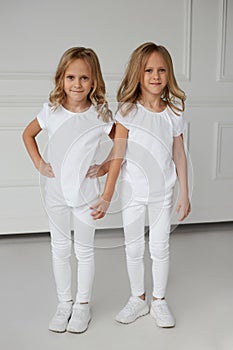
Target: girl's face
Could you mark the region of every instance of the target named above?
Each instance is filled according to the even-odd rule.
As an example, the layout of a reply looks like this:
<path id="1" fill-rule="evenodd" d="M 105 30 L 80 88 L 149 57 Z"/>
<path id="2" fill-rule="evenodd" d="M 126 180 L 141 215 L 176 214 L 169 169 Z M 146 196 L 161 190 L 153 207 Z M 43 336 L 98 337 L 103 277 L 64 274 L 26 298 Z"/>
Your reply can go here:
<path id="1" fill-rule="evenodd" d="M 87 102 L 87 97 L 90 92 L 91 88 L 93 87 L 93 83 L 91 73 L 91 69 L 88 63 L 83 59 L 76 59 L 69 64 L 65 72 L 64 77 L 64 90 L 66 94 L 66 102 L 78 105 Z"/>
<path id="2" fill-rule="evenodd" d="M 163 91 L 163 90 L 167 84 L 168 80 L 168 68 L 166 63 L 162 55 L 158 52 L 153 52 L 149 57 L 147 62 L 143 73 L 142 74 L 140 84 L 141 92 L 142 96 L 147 97 L 152 97 L 161 96 Z"/>

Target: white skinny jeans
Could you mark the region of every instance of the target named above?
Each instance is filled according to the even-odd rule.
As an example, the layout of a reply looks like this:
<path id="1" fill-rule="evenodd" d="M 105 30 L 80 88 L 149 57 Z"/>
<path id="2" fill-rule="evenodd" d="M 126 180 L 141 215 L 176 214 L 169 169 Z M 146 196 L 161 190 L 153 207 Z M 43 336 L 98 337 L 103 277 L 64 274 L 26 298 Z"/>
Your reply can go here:
<path id="1" fill-rule="evenodd" d="M 77 287 L 76 302 L 81 303 L 90 301 L 94 276 L 94 245 L 95 223 L 90 214 L 91 212 L 88 205 L 84 205 L 79 207 L 69 207 L 63 202 L 49 196 L 46 197 L 46 209 L 49 217 L 49 221 L 51 237 L 51 246 L 52 252 L 53 268 L 57 291 L 58 300 L 61 302 L 72 300 L 71 285 L 71 266 L 70 262 L 72 242 L 71 231 L 71 214 L 73 214 L 74 238 L 74 250 L 78 262 L 77 277 Z"/>
<path id="2" fill-rule="evenodd" d="M 169 270 L 169 249 L 170 221 L 172 208 L 171 204 L 164 206 L 152 202 L 146 203 L 138 201 L 134 201 L 124 207 L 122 212 L 125 238 L 125 244 L 127 267 L 131 289 L 132 296 L 139 296 L 145 293 L 144 280 L 144 261 L 145 239 L 145 220 L 146 208 L 148 208 L 149 228 L 149 248 L 152 261 L 153 292 L 153 296 L 159 298 L 165 297 L 166 288 Z"/>

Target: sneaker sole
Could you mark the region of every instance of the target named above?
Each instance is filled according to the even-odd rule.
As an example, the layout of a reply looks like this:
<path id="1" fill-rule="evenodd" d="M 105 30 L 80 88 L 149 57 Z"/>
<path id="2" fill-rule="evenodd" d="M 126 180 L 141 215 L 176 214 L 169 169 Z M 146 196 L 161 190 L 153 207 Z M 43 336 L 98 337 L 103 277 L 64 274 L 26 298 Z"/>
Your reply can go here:
<path id="1" fill-rule="evenodd" d="M 157 318 L 155 313 L 154 312 L 152 308 L 150 311 L 151 316 L 155 319 L 157 326 L 161 328 L 171 328 L 175 327 L 175 323 L 171 324 L 169 324 L 165 325 L 159 322 Z"/>
<path id="2" fill-rule="evenodd" d="M 59 330 L 53 329 L 49 327 L 48 328 L 49 331 L 56 333 L 65 333 L 66 332 L 66 328 L 71 317 L 71 312 L 70 315 L 68 319 L 67 318 L 67 323 L 66 327 L 62 330 Z"/>
<path id="3" fill-rule="evenodd" d="M 67 329 L 67 332 L 74 334 L 81 334 L 87 331 L 89 324 L 91 320 L 91 318 L 88 322 L 86 329 L 82 330 L 83 331 L 79 331 L 71 330 Z"/>
<path id="4" fill-rule="evenodd" d="M 60 332 L 60 330 L 56 330 L 48 328 L 49 331 L 56 333 L 65 333 L 66 332 L 66 328 L 65 330 L 61 330 Z"/>
<path id="5" fill-rule="evenodd" d="M 139 315 L 138 314 L 136 318 L 130 321 L 121 321 L 115 318 L 115 321 L 119 322 L 117 323 L 125 324 L 129 324 L 134 322 L 139 318 L 148 314 L 149 312 L 149 308 L 145 308 L 142 310 L 141 311 Z"/>
<path id="6" fill-rule="evenodd" d="M 48 330 L 55 333 L 65 333 L 66 332 L 66 328 L 65 328 L 62 330 L 57 330 L 49 327 Z M 68 326 L 68 321 L 67 324 Z"/>

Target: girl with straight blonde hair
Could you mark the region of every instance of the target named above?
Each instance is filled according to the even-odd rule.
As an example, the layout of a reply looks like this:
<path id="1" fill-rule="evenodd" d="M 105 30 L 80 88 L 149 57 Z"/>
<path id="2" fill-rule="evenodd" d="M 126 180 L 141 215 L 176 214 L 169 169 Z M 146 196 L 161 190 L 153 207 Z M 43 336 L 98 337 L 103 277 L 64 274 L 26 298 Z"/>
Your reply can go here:
<path id="1" fill-rule="evenodd" d="M 144 68 L 149 57 L 153 52 L 159 53 L 163 58 L 166 64 L 167 68 L 167 83 L 162 92 L 161 98 L 175 113 L 179 112 L 183 112 L 185 107 L 185 101 L 186 97 L 184 91 L 181 90 L 177 83 L 174 73 L 172 59 L 168 51 L 164 46 L 158 45 L 152 42 L 148 42 L 150 43 L 145 43 L 139 46 L 132 54 L 123 79 L 118 90 L 117 95 L 117 99 L 121 107 L 124 105 L 124 110 L 122 110 L 122 114 L 125 115 L 133 109 L 141 94 L 140 83 L 141 77 L 143 73 Z M 181 104 L 180 108 L 177 104 L 177 102 Z"/>
<path id="2" fill-rule="evenodd" d="M 127 304 L 116 317 L 117 321 L 125 324 L 133 322 L 139 317 L 150 313 L 159 327 L 171 327 L 175 326 L 175 320 L 167 304 L 165 297 L 169 266 L 169 248 L 170 222 L 173 204 L 174 187 L 178 176 L 180 190 L 176 208 L 177 213 L 180 212 L 180 222 L 190 213 L 187 174 L 187 164 L 183 141 L 183 134 L 186 124 L 183 117 L 185 94 L 179 87 L 175 78 L 171 56 L 165 47 L 149 42 L 141 45 L 133 51 L 117 94 L 119 105 L 115 120 L 128 131 L 128 137 L 125 161 L 122 167 L 122 184 L 121 188 L 122 210 L 125 239 L 127 266 L 131 290 L 131 296 Z M 147 301 L 144 283 L 144 264 L 143 260 L 145 244 L 144 232 L 146 208 L 148 210 L 149 226 L 149 246 L 152 263 L 153 291 L 150 309 Z"/>

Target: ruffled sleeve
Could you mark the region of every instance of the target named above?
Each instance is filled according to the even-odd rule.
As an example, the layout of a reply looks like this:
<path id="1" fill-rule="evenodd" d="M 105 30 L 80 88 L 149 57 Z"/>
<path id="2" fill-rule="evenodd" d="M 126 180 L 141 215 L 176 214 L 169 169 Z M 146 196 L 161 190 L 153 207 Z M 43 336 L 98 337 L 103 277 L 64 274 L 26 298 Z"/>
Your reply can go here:
<path id="1" fill-rule="evenodd" d="M 130 118 L 128 114 L 126 117 L 123 117 L 119 111 L 118 111 L 115 117 L 115 121 L 118 122 L 122 125 L 127 129 L 130 130 Z"/>
<path id="2" fill-rule="evenodd" d="M 112 129 L 114 122 L 114 120 L 111 121 L 107 123 L 105 123 L 104 128 L 104 133 L 108 135 L 109 135 Z"/>
<path id="3" fill-rule="evenodd" d="M 184 118 L 183 114 L 181 114 L 178 116 L 174 114 L 171 114 L 171 118 L 173 130 L 173 137 L 177 137 L 182 134 L 183 134 L 185 130 L 187 127 L 187 122 Z"/>
<path id="4" fill-rule="evenodd" d="M 45 103 L 40 111 L 37 116 L 37 119 L 39 124 L 42 129 L 47 129 L 48 123 L 48 112 L 49 108 L 48 103 Z"/>

